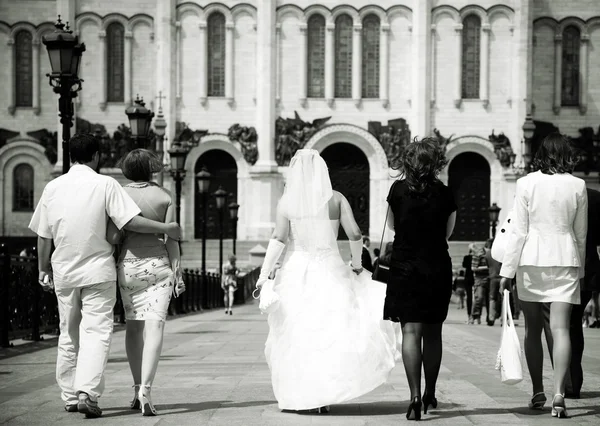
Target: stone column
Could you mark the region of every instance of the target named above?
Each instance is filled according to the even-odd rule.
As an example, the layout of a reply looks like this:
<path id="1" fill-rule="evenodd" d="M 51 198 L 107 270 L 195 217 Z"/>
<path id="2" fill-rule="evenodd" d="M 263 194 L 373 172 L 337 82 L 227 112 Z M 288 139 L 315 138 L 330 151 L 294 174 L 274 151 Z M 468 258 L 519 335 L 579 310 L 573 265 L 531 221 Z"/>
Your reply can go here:
<path id="1" fill-rule="evenodd" d="M 15 42 L 14 38 L 8 38 L 7 45 L 8 55 L 4 56 L 6 61 L 4 65 L 8 71 L 8 84 L 5 85 L 8 93 L 8 97 L 9 101 L 8 111 L 10 115 L 14 115 L 16 110 L 16 94 L 15 85 L 16 87 L 15 60 L 16 53 L 15 50 Z"/>
<path id="2" fill-rule="evenodd" d="M 282 77 L 283 68 L 282 65 L 282 58 L 281 35 L 281 23 L 276 23 L 276 43 L 275 47 L 276 51 L 276 76 L 277 80 L 276 93 L 276 105 L 279 105 L 281 99 Z M 306 61 L 301 61 L 301 63 L 306 64 Z M 306 77 L 304 83 L 306 86 Z M 305 55 L 300 57 L 307 57 Z M 255 91 L 256 94 L 256 88 Z"/>
<path id="3" fill-rule="evenodd" d="M 276 2 L 269 0 L 257 0 L 257 92 L 256 127 L 258 138 L 258 162 L 251 168 L 250 175 L 249 189 L 252 198 L 261 202 L 250 203 L 246 202 L 244 207 L 246 223 L 241 225 L 246 227 L 246 234 L 248 239 L 262 240 L 269 239 L 273 231 L 275 223 L 276 206 L 282 192 L 280 175 L 277 171 L 277 165 L 275 159 L 275 127 L 277 78 L 276 71 Z"/>
<path id="4" fill-rule="evenodd" d="M 208 76 L 207 55 L 208 50 L 207 47 L 207 23 L 202 21 L 199 25 L 199 44 L 198 48 L 199 70 L 199 80 L 200 102 L 202 106 L 205 106 L 207 102 L 207 80 Z M 181 56 L 181 43 L 180 41 L 178 48 L 179 55 Z"/>
<path id="5" fill-rule="evenodd" d="M 553 110 L 554 114 L 558 115 L 560 113 L 562 96 L 562 34 L 557 34 L 555 37 L 555 59 L 554 82 L 554 95 Z"/>
<path id="6" fill-rule="evenodd" d="M 379 95 L 383 107 L 387 108 L 389 104 L 389 40 L 390 24 L 382 24 L 380 38 L 380 82 Z"/>
<path id="7" fill-rule="evenodd" d="M 298 52 L 298 58 L 305 58 L 299 61 L 299 76 L 298 74 L 299 82 L 299 102 L 302 107 L 306 107 L 307 103 L 307 80 L 308 76 L 307 69 L 307 54 L 308 48 L 307 25 L 306 23 L 302 23 L 299 25 L 300 35 L 300 42 Z M 281 80 L 281 76 L 282 75 L 278 76 L 278 81 Z M 280 94 L 279 90 L 277 94 Z"/>
<path id="8" fill-rule="evenodd" d="M 155 93 L 151 95 L 153 99 L 159 93 L 165 97 L 161 99 L 164 116 L 166 123 L 166 137 L 167 142 L 164 147 L 165 153 L 170 147 L 170 142 L 174 140 L 175 133 L 176 111 L 177 80 L 176 69 L 177 50 L 181 47 L 177 45 L 176 30 L 176 0 L 156 0 L 156 13 L 154 21 L 155 45 L 155 68 L 156 66 Z M 181 216 L 184 224 L 190 215 L 183 208 L 183 202 Z M 184 197 L 190 181 L 193 185 L 193 179 L 188 178 L 184 184 L 183 193 L 182 197 Z M 202 70 L 198 70 L 200 74 L 203 75 Z M 191 226 L 186 228 L 191 230 Z"/>
<path id="9" fill-rule="evenodd" d="M 480 85 L 480 98 L 482 101 L 484 108 L 487 108 L 489 104 L 489 73 L 490 51 L 490 35 L 491 27 L 489 23 L 484 23 L 482 26 L 481 49 L 481 62 Z"/>
<path id="10" fill-rule="evenodd" d="M 176 32 L 176 48 L 175 46 L 176 54 L 176 102 L 180 102 L 181 98 L 181 77 L 182 79 L 181 72 L 181 23 L 179 20 L 175 22 Z"/>
<path id="11" fill-rule="evenodd" d="M 413 18 L 411 56 L 412 74 L 412 92 L 410 96 L 411 100 L 412 118 L 410 124 L 413 136 L 425 137 L 430 135 L 431 97 L 431 68 L 432 64 L 431 51 L 432 35 L 431 22 L 431 0 L 422 0 L 414 3 Z"/>
<path id="12" fill-rule="evenodd" d="M 273 0 L 258 0 L 259 9 L 257 11 L 257 101 L 256 120 L 256 128 L 258 136 L 258 146 L 259 156 L 257 166 L 270 168 L 276 166 L 274 148 L 275 124 L 276 72 L 276 54 L 275 44 L 276 8 Z"/>
<path id="13" fill-rule="evenodd" d="M 430 106 L 433 107 L 435 106 L 436 98 L 436 37 L 436 24 L 432 24 L 431 27 L 431 63 L 430 68 L 431 66 L 430 73 L 431 77 L 430 81 L 431 89 Z"/>
<path id="14" fill-rule="evenodd" d="M 455 30 L 455 43 L 456 48 L 455 71 L 455 86 L 454 103 L 456 108 L 460 108 L 462 101 L 462 54 L 463 56 L 462 47 L 462 36 L 463 24 L 456 24 L 454 28 Z"/>
<path id="15" fill-rule="evenodd" d="M 124 100 L 127 105 L 131 105 L 133 100 L 132 85 L 132 81 L 133 77 L 132 72 L 132 45 L 133 33 L 130 31 L 125 31 L 124 48 Z M 150 94 L 145 95 L 149 96 Z"/>
<path id="16" fill-rule="evenodd" d="M 229 105 L 233 105 L 234 101 L 234 93 L 233 89 L 234 79 L 234 31 L 235 26 L 233 22 L 226 22 L 226 42 L 225 69 L 225 97 Z M 275 40 L 275 37 L 272 38 Z"/>
<path id="17" fill-rule="evenodd" d="M 335 23 L 326 23 L 325 44 L 325 96 L 327 104 L 332 108 L 335 96 Z"/>
<path id="18" fill-rule="evenodd" d="M 99 39 L 98 52 L 98 67 L 100 70 L 100 78 L 98 82 L 98 88 L 100 95 L 100 101 L 99 106 L 102 111 L 105 111 L 107 104 L 107 78 L 106 47 L 106 31 L 100 30 L 98 34 Z"/>
<path id="19" fill-rule="evenodd" d="M 512 47 L 511 52 L 511 74 L 512 78 L 511 91 L 512 106 L 511 111 L 510 126 L 505 133 L 509 137 L 513 149 L 517 155 L 516 164 L 521 162 L 523 154 L 529 151 L 523 142 L 523 133 L 522 128 L 527 114 L 531 114 L 532 100 L 533 43 L 533 0 L 520 0 L 520 5 L 515 12 L 513 34 L 511 38 Z M 510 197 L 515 193 L 511 192 Z"/>
<path id="20" fill-rule="evenodd" d="M 588 58 L 589 52 L 589 44 L 590 38 L 589 34 L 585 33 L 581 37 L 580 60 L 580 73 L 581 77 L 580 82 L 580 113 L 583 115 L 587 113 L 588 100 L 587 97 L 588 90 L 589 72 Z"/>
<path id="21" fill-rule="evenodd" d="M 352 53 L 352 98 L 357 108 L 360 104 L 362 99 L 362 24 L 356 24 L 353 26 Z"/>
<path id="22" fill-rule="evenodd" d="M 40 40 L 34 38 L 32 42 L 32 103 L 33 111 L 35 115 L 40 115 L 40 72 L 41 74 L 40 65 Z"/>

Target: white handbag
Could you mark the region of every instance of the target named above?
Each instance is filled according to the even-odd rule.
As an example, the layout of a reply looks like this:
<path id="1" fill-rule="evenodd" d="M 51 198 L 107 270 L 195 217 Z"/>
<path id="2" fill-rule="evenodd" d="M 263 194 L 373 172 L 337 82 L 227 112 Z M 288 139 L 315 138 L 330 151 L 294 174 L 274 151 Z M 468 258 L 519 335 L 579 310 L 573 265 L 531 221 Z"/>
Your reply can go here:
<path id="1" fill-rule="evenodd" d="M 512 208 L 508 213 L 503 224 L 498 230 L 495 237 L 491 250 L 491 255 L 493 259 L 501 263 L 503 262 L 504 257 L 509 237 L 513 226 L 514 211 Z"/>
<path id="2" fill-rule="evenodd" d="M 262 313 L 270 314 L 276 311 L 279 305 L 279 298 L 278 294 L 274 290 L 274 280 L 270 279 L 264 283 L 260 289 L 260 294 L 258 298 L 254 294 L 258 289 L 258 288 L 253 292 L 253 296 L 255 299 L 260 298 L 259 307 Z"/>
<path id="3" fill-rule="evenodd" d="M 519 383 L 523 380 L 523 374 L 522 369 L 523 361 L 523 357 L 519 340 L 514 324 L 510 307 L 510 303 L 509 299 L 510 295 L 509 291 L 505 289 L 503 293 L 502 312 L 502 327 L 501 344 L 497 356 L 496 369 L 501 371 L 501 383 L 512 385 Z"/>

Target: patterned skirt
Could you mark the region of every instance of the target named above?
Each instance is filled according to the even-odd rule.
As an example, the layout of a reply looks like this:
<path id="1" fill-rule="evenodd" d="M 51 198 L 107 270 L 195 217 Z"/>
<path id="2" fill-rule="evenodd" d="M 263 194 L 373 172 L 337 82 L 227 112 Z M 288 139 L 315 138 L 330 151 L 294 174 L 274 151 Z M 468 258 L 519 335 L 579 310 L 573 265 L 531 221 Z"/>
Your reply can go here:
<path id="1" fill-rule="evenodd" d="M 165 321 L 170 300 L 172 296 L 174 284 L 174 277 L 168 255 L 143 258 L 125 258 L 120 261 L 117 268 L 118 276 L 118 283 L 127 320 L 156 320 Z"/>

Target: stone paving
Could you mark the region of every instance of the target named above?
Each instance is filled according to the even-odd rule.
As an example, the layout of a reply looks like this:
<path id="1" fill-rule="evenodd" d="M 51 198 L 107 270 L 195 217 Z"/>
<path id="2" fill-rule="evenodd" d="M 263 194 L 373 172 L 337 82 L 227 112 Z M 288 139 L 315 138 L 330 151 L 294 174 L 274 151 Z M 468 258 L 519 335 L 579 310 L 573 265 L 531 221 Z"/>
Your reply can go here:
<path id="1" fill-rule="evenodd" d="M 64 412 L 54 377 L 55 347 L 45 341 L 40 350 L 13 356 L 4 351 L 0 360 L 0 423 L 14 425 L 77 425 L 81 424 L 114 425 L 294 425 L 385 425 L 410 424 L 404 419 L 409 397 L 405 375 L 401 363 L 395 368 L 387 384 L 361 398 L 345 404 L 333 405 L 329 415 L 284 413 L 278 409 L 271 388 L 269 371 L 262 353 L 267 332 L 266 316 L 261 316 L 254 302 L 235 309 L 233 316 L 225 316 L 224 311 L 212 311 L 168 320 L 163 352 L 153 394 L 160 416 L 142 418 L 140 412 L 129 410 L 128 405 L 132 394 L 130 374 L 125 354 L 123 330 L 115 333 L 106 378 L 106 392 L 100 401 L 105 414 L 102 419 L 86 420 L 81 414 Z M 531 385 L 528 378 L 516 386 L 502 385 L 494 366 L 501 328 L 464 324 L 466 313 L 451 306 L 449 318 L 444 329 L 444 355 L 437 396 L 440 403 L 437 409 L 424 416 L 424 420 L 438 425 L 539 425 L 559 421 L 550 417 L 550 407 L 541 413 L 526 409 Z M 600 425 L 600 330 L 585 329 L 586 351 L 584 357 L 586 376 L 581 400 L 566 400 L 571 418 L 562 422 L 566 424 Z M 552 372 L 547 356 L 544 374 L 550 400 Z M 518 334 L 523 335 L 522 321 Z"/>

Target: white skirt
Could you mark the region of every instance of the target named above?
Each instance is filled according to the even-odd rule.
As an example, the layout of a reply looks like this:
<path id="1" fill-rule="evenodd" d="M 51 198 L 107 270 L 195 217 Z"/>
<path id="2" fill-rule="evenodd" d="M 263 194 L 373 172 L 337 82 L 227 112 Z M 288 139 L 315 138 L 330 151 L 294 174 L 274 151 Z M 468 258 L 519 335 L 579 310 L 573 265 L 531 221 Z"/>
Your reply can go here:
<path id="1" fill-rule="evenodd" d="M 519 300 L 527 302 L 538 302 L 542 303 L 555 302 L 563 302 L 577 305 L 580 304 L 580 298 L 579 267 L 552 267 L 518 266 L 516 275 Z"/>

